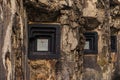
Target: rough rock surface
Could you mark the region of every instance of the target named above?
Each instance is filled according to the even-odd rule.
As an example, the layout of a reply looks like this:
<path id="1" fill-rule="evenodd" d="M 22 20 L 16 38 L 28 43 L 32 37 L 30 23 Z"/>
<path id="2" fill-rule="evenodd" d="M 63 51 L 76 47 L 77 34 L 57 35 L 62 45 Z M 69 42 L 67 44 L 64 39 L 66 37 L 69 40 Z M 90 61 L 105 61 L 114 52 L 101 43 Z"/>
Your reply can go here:
<path id="1" fill-rule="evenodd" d="M 111 52 L 110 45 L 110 36 L 112 35 L 116 35 L 117 37 L 117 44 L 120 44 L 120 31 L 119 33 L 120 27 L 120 1 L 118 0 L 1 0 L 0 3 L 0 59 L 0 80 L 113 80 L 111 79 L 116 80 L 119 78 L 120 73 L 120 67 L 119 62 L 120 64 L 119 56 L 120 58 L 119 51 L 120 45 L 117 46 L 118 48 L 117 52 Z M 28 54 L 27 37 L 27 24 L 34 24 L 36 23 L 59 23 L 61 26 L 61 58 L 57 59 L 45 60 L 29 60 L 27 54 Z M 98 34 L 98 54 L 87 54 L 89 55 L 84 54 L 84 52 L 85 38 L 83 34 L 85 32 L 97 32 Z"/>

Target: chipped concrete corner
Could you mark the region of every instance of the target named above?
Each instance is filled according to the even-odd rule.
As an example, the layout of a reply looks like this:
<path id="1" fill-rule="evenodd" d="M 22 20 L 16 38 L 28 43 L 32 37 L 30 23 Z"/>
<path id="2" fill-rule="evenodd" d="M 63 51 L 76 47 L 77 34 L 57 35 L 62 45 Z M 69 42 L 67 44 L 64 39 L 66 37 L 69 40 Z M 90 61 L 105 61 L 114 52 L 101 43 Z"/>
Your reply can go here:
<path id="1" fill-rule="evenodd" d="M 0 80 L 119 80 L 120 78 L 120 60 L 119 62 L 120 52 L 119 50 L 120 46 L 120 31 L 119 33 L 120 27 L 120 1 L 118 0 L 1 0 L 0 3 L 0 59 Z M 58 59 L 53 59 L 49 60 L 43 59 L 34 60 L 28 59 L 28 43 L 27 45 L 28 39 L 27 24 L 35 24 L 35 23 L 39 24 L 40 23 L 59 23 L 61 26 L 61 40 L 60 45 L 61 43 L 60 51 L 61 57 Z M 84 33 L 86 32 L 97 32 L 98 36 L 98 53 L 96 54 L 84 54 L 85 38 Z M 113 52 L 111 50 L 111 46 L 110 48 L 111 43 L 111 39 L 110 36 L 114 36 L 113 35 L 117 37 L 117 51 Z"/>

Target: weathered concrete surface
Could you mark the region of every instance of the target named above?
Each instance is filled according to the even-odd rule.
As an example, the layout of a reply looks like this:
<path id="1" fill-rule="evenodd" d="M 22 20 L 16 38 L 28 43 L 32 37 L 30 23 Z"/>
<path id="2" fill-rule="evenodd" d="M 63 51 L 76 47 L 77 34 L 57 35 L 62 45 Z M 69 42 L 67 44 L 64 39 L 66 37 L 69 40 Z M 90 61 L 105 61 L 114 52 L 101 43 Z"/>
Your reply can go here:
<path id="1" fill-rule="evenodd" d="M 84 3 L 85 1 L 85 5 L 83 11 L 83 16 L 95 17 L 97 15 L 98 9 L 96 7 L 97 0 L 85 0 Z"/>
<path id="2" fill-rule="evenodd" d="M 0 71 L 1 71 L 0 80 L 15 80 L 13 79 L 19 80 L 23 80 L 23 76 L 22 73 L 23 75 L 22 71 L 23 73 L 22 66 L 22 57 L 17 55 L 21 55 L 22 54 L 21 43 L 22 45 L 23 35 L 23 22 L 22 18 L 23 18 L 22 14 L 23 9 L 23 5 L 22 1 L 10 0 L 11 1 L 7 0 L 1 0 L 0 3 L 0 30 L 1 30 L 0 32 L 1 36 L 0 40 L 1 44 L 0 42 L 1 47 L 0 54 L 1 52 L 0 60 L 1 64 Z M 18 5 L 20 6 L 17 6 Z"/>
<path id="3" fill-rule="evenodd" d="M 110 80 L 113 72 L 114 70 L 114 64 L 113 64 L 114 58 L 110 51 L 110 36 L 111 30 L 110 32 L 111 23 L 110 22 L 112 19 L 110 15 L 110 10 L 109 1 L 104 1 L 100 0 L 100 1 L 95 0 L 91 0 L 81 1 L 75 0 L 79 3 L 75 3 L 71 0 L 68 0 L 68 2 L 63 0 L 64 1 L 54 1 L 52 2 L 50 1 L 51 4 L 57 4 L 55 5 L 49 5 L 48 1 L 41 1 L 39 0 L 38 2 L 34 1 L 33 2 L 37 5 L 43 9 L 47 10 L 52 12 L 52 11 L 57 10 L 59 15 L 56 16 L 56 21 L 55 20 L 51 20 L 51 22 L 57 22 L 60 23 L 62 28 L 61 32 L 61 55 L 62 55 L 61 59 L 57 60 L 56 63 L 56 64 L 61 66 L 55 70 L 58 72 L 56 72 L 57 80 L 86 80 L 90 79 L 97 80 Z M 83 52 L 80 51 L 82 51 L 84 47 L 84 43 L 85 39 L 82 33 L 86 31 L 94 31 L 98 32 L 98 50 L 98 55 L 96 55 L 96 57 L 93 55 L 90 57 L 87 57 L 88 59 L 85 59 L 86 55 L 82 56 Z M 38 16 L 42 19 L 38 19 L 39 22 L 43 22 L 44 21 L 49 22 L 49 17 L 44 20 L 44 17 L 42 17 Z M 46 5 L 46 8 L 44 6 L 44 8 L 40 5 L 37 3 L 41 3 L 45 5 Z M 30 73 L 32 74 L 35 71 L 39 69 L 32 69 L 32 68 L 30 69 L 34 71 Z M 28 10 L 28 15 L 34 15 L 29 12 L 32 12 Z M 28 17 L 30 21 L 37 21 Z M 36 63 L 36 61 L 31 61 L 29 62 Z M 86 65 L 91 64 L 90 66 L 85 67 Z M 89 64 L 89 61 L 87 60 L 91 60 L 91 62 Z M 57 3 L 61 4 L 60 5 L 59 7 Z M 94 60 L 92 61 L 91 58 L 92 57 Z M 36 77 L 32 77 L 33 80 Z M 48 10 L 48 8 L 47 7 L 50 7 L 50 9 Z M 94 23 L 94 21 L 97 22 L 99 23 Z M 32 3 L 31 1 L 27 3 Z M 41 62 L 41 60 L 37 60 L 40 62 Z M 74 66 L 69 66 L 69 65 L 73 65 Z M 93 65 L 95 65 L 93 68 L 92 64 Z M 95 76 L 93 79 L 92 76 Z M 102 7 L 98 7 L 100 6 L 104 6 Z M 88 72 L 92 72 L 91 74 Z M 29 7 L 30 6 L 26 7 L 29 8 Z M 43 14 L 45 13 L 43 12 L 42 12 Z M 30 64 L 31 66 L 33 65 L 31 64 Z M 44 70 L 42 67 L 41 70 L 43 69 Z M 43 78 L 46 79 L 46 77 Z M 36 8 L 38 7 L 33 7 Z M 40 64 L 39 62 L 38 65 Z M 45 63 L 48 64 L 50 63 Z M 55 75 L 54 78 L 55 80 Z M 62 3 L 62 7 L 61 5 Z"/>
<path id="4" fill-rule="evenodd" d="M 1 54 L 0 59 L 1 63 L 0 68 L 0 80 L 55 80 L 112 80 L 112 76 L 114 77 L 113 80 L 117 80 L 115 75 L 112 73 L 116 72 L 114 73 L 118 75 L 117 77 L 119 77 L 119 70 L 116 69 L 120 68 L 119 62 L 120 64 L 119 57 L 119 45 L 118 46 L 118 51 L 116 52 L 111 52 L 110 47 L 110 36 L 113 35 L 117 35 L 118 39 L 118 44 L 119 44 L 120 32 L 119 34 L 120 20 L 120 11 L 119 0 L 113 0 L 114 3 L 111 6 L 109 0 L 23 0 L 23 2 L 18 0 L 1 0 L 0 3 L 0 56 Z M 27 52 L 28 48 L 27 47 L 27 24 L 31 23 L 57 23 L 61 24 L 61 58 L 60 58 L 56 60 L 55 59 L 51 60 L 32 60 L 28 59 Z M 85 38 L 82 34 L 87 31 L 90 32 L 96 31 L 98 34 L 98 54 L 84 55 L 83 51 L 85 42 Z"/>
<path id="5" fill-rule="evenodd" d="M 39 60 L 35 61 L 31 61 L 29 67 L 30 65 L 30 80 L 56 80 L 57 77 L 55 76 L 56 74 L 55 73 L 55 69 L 56 65 L 54 64 L 56 64 L 56 60 L 45 60 L 47 61 L 43 60 Z"/>
<path id="6" fill-rule="evenodd" d="M 78 80 L 80 77 L 81 71 L 82 69 L 82 56 L 79 56 L 79 54 L 77 50 L 80 50 L 80 46 L 84 46 L 82 45 L 85 43 L 80 41 L 85 40 L 83 36 L 82 32 L 84 32 L 83 30 L 81 33 L 79 30 L 81 26 L 80 25 L 81 23 L 77 20 L 81 20 L 81 13 L 80 9 L 81 7 L 80 3 L 75 3 L 71 0 L 65 1 L 54 1 L 50 3 L 54 5 L 49 5 L 47 1 L 41 1 L 39 0 L 39 3 L 35 2 L 36 4 L 41 3 L 45 4 L 46 6 L 51 7 L 53 7 L 48 10 L 52 10 L 50 12 L 58 11 L 59 15 L 56 16 L 56 21 L 53 20 L 49 21 L 49 16 L 46 18 L 45 18 L 41 15 L 38 16 L 42 19 L 38 19 L 40 23 L 41 22 L 45 21 L 47 22 L 60 23 L 62 28 L 61 31 L 61 58 L 57 60 L 39 60 L 33 61 L 35 60 L 29 60 L 29 65 L 28 65 L 30 69 L 30 80 L 40 79 L 41 80 Z M 29 17 L 28 18 L 30 22 L 32 20 L 33 20 L 32 22 L 34 22 L 34 20 L 35 19 L 31 19 L 31 17 Z M 36 16 L 32 14 L 30 12 L 29 10 L 28 11 L 28 16 L 29 16 L 30 13 L 32 15 L 30 16 Z M 79 47 L 78 43 L 82 43 L 81 44 Z M 29 8 L 29 6 L 27 6 L 27 8 L 28 10 Z M 83 47 L 81 47 L 81 50 L 83 50 Z M 44 12 L 40 13 L 42 14 L 43 13 L 44 15 Z M 78 4 L 77 5 L 77 6 L 74 5 Z M 56 12 L 55 16 L 57 14 Z M 51 64 L 54 63 L 54 65 Z M 46 9 L 48 8 L 43 8 Z M 74 8 L 76 9 L 71 9 Z M 41 6 L 40 4 L 39 6 Z M 54 16 L 53 14 L 52 16 Z M 80 34 L 78 33 L 80 32 Z M 79 67 L 80 65 L 81 67 Z M 73 7 L 74 6 L 76 7 Z M 80 10 L 77 10 L 78 9 Z M 44 19 L 46 20 L 43 20 Z M 81 29 L 82 31 L 82 28 Z"/>

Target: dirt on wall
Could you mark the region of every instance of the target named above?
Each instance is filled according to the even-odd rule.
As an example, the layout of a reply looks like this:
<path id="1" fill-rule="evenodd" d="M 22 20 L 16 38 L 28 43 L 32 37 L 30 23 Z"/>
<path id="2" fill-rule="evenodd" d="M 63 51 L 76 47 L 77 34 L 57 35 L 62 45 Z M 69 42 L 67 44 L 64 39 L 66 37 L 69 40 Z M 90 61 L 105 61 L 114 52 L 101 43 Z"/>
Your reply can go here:
<path id="1" fill-rule="evenodd" d="M 112 80 L 112 76 L 113 76 L 113 80 L 118 80 L 115 78 L 120 76 L 114 76 L 114 73 L 119 75 L 119 55 L 119 50 L 116 51 L 118 52 L 111 52 L 110 44 L 110 36 L 112 35 L 116 35 L 118 40 L 117 44 L 118 44 L 117 48 L 119 49 L 119 41 L 120 11 L 119 0 L 83 0 L 20 0 L 22 1 L 16 0 L 1 0 L 0 3 L 0 59 L 0 80 Z M 27 42 L 28 42 L 27 24 L 40 24 L 42 23 L 47 23 L 51 24 L 56 23 L 61 25 L 61 52 L 60 50 L 61 57 L 58 59 L 44 60 L 46 59 L 40 60 L 42 59 L 34 60 L 28 59 L 28 46 Z M 82 34 L 86 32 L 97 32 L 98 36 L 98 53 L 96 54 L 84 54 L 85 36 Z"/>

